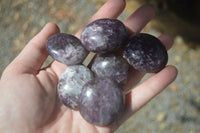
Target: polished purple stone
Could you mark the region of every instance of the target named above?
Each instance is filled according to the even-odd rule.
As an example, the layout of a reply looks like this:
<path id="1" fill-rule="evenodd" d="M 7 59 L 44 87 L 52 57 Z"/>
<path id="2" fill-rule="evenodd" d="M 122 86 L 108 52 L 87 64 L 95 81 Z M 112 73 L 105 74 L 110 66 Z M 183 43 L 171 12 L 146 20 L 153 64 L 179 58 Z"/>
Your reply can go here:
<path id="1" fill-rule="evenodd" d="M 125 84 L 128 78 L 128 74 L 129 66 L 128 62 L 122 57 L 118 55 L 114 54 L 103 54 L 98 56 L 97 56 L 94 61 L 91 68 L 92 70 L 96 75 L 97 76 L 107 76 L 112 78 L 116 80 L 118 83 Z"/>
<path id="2" fill-rule="evenodd" d="M 68 107 L 72 108 L 73 109 L 78 109 L 78 102 L 79 96 L 81 92 L 81 90 L 84 84 L 90 80 L 93 79 L 93 73 L 86 67 L 82 65 L 74 65 L 66 68 L 62 73 L 59 79 L 58 88 L 57 87 L 58 93 L 59 99 L 60 99 L 62 103 Z"/>
<path id="3" fill-rule="evenodd" d="M 93 22 L 86 26 L 82 32 L 81 37 L 81 41 L 85 48 L 89 51 L 95 52 L 98 53 L 104 53 L 114 51 L 121 47 L 126 41 L 128 37 L 127 31 L 123 23 L 120 21 L 116 19 L 113 19 L 105 18 L 103 19 L 99 19 Z"/>
<path id="4" fill-rule="evenodd" d="M 47 50 L 51 57 L 60 62 L 68 65 L 72 65 L 79 64 L 84 60 L 87 55 L 88 52 L 87 51 L 82 45 L 80 40 L 74 36 L 69 34 L 61 33 L 51 36 L 47 41 Z"/>
<path id="5" fill-rule="evenodd" d="M 87 121 L 92 124 L 104 126 L 104 125 L 108 125 L 114 122 L 119 118 L 122 113 L 123 112 L 125 103 L 123 94 L 122 89 L 118 83 L 114 80 L 108 77 L 99 77 L 92 80 L 91 80 L 84 85 L 80 96 L 79 103 L 79 110 L 83 118 Z"/>
<path id="6" fill-rule="evenodd" d="M 168 59 L 168 56 L 166 48 L 164 46 L 159 39 L 151 35 L 145 33 L 141 33 L 132 37 L 124 49 L 124 55 L 127 60 L 129 63 L 131 65 L 137 70 L 144 72 L 150 73 L 154 73 L 158 72 L 164 68 L 167 63 Z"/>

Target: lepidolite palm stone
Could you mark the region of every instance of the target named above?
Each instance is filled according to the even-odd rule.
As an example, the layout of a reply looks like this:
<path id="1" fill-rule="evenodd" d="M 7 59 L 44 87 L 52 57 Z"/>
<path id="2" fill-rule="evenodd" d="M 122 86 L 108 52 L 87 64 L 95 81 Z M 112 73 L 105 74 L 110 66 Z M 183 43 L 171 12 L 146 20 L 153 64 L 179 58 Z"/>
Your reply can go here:
<path id="1" fill-rule="evenodd" d="M 96 125 L 101 125 L 101 126 L 110 124 L 117 120 L 122 113 L 124 109 L 124 103 L 125 105 L 124 96 L 122 90 L 122 89 L 118 83 L 114 80 L 108 77 L 99 77 L 92 80 L 91 80 L 84 85 L 80 96 L 79 103 L 79 110 L 83 118 L 89 122 Z"/>
<path id="2" fill-rule="evenodd" d="M 93 79 L 93 73 L 86 67 L 82 65 L 74 65 L 66 68 L 62 73 L 60 77 L 57 90 L 58 90 L 58 94 L 59 98 L 63 104 L 72 109 L 78 109 L 78 102 L 79 96 L 81 92 L 81 90 L 84 84 L 90 80 Z"/>

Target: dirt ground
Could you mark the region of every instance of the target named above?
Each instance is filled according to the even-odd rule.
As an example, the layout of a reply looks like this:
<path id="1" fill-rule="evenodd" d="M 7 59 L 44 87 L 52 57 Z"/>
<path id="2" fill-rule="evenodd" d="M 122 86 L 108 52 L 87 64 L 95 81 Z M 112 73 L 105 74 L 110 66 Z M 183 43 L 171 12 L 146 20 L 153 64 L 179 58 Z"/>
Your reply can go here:
<path id="1" fill-rule="evenodd" d="M 122 125 L 115 133 L 200 133 L 200 83 L 199 81 L 200 77 L 200 43 L 196 42 L 195 44 L 190 40 L 185 41 L 184 37 L 178 34 L 173 34 L 174 38 L 174 45 L 170 51 L 169 49 L 169 64 L 174 65 L 178 68 L 179 72 L 177 79 L 164 91 Z M 44 1 L 38 0 L 19 0 L 15 1 L 11 0 L 0 0 L 0 29 L 1 33 L 0 38 L 0 76 L 5 68 L 17 55 L 31 38 L 49 21 L 57 23 L 63 33 L 64 32 L 74 34 L 80 27 L 84 25 L 87 21 L 106 0 L 90 0 L 90 2 L 83 0 L 62 0 L 58 1 L 54 0 L 48 0 Z M 135 10 L 140 5 L 131 0 L 127 0 L 127 7 L 124 12 L 120 17 L 122 21 Z M 157 36 L 162 32 L 167 32 L 170 30 L 164 30 L 160 31 L 152 26 L 158 23 L 155 17 L 152 23 L 148 24 L 144 31 Z M 177 24 L 172 27 L 168 27 L 168 29 L 174 29 Z"/>

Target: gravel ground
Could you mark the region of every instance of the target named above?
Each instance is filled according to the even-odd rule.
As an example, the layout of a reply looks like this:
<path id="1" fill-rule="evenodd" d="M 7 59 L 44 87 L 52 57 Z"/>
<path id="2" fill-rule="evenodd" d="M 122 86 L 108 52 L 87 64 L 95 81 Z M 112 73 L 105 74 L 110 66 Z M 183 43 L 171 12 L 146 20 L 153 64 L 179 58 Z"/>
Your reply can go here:
<path id="1" fill-rule="evenodd" d="M 200 45 L 198 42 L 195 46 L 193 43 L 186 41 L 179 35 L 175 35 L 175 44 L 169 52 L 169 64 L 173 64 L 178 68 L 179 72 L 177 79 L 164 91 L 122 125 L 115 133 L 200 133 L 200 83 L 199 81 L 200 77 L 200 68 L 199 70 L 200 62 Z M 60 0 L 61 1 L 51 0 L 41 1 L 37 0 L 33 1 L 25 0 L 11 1 L 13 0 L 0 0 L 0 29 L 1 33 L 0 40 L 0 76 L 5 68 L 17 55 L 29 40 L 49 21 L 57 23 L 61 30 L 61 32 L 65 32 L 73 34 L 83 25 L 87 22 L 87 20 L 106 0 L 92 0 L 89 2 L 85 0 L 66 0 L 68 1 Z M 127 0 L 127 7 L 124 12 L 120 17 L 122 20 L 138 7 L 138 4 L 130 0 Z M 145 29 L 145 31 L 155 35 L 161 34 L 149 24 Z"/>

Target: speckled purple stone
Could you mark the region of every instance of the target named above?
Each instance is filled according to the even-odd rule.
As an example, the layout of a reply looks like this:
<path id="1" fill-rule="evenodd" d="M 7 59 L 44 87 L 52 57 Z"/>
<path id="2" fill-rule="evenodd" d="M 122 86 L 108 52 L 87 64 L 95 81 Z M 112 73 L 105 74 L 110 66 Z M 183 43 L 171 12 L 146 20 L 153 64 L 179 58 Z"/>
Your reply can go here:
<path id="1" fill-rule="evenodd" d="M 121 84 L 125 84 L 128 78 L 128 74 L 129 66 L 128 62 L 122 57 L 118 55 L 112 54 L 104 54 L 97 56 L 94 61 L 91 68 L 95 75 L 101 77 L 99 76 L 104 76 L 111 77 L 117 81 L 117 82 Z"/>
<path id="2" fill-rule="evenodd" d="M 88 52 L 87 51 L 82 45 L 80 40 L 74 36 L 69 34 L 61 33 L 51 36 L 47 41 L 47 50 L 51 57 L 60 62 L 69 65 L 73 65 L 81 63 L 85 58 L 86 57 Z"/>
<path id="3" fill-rule="evenodd" d="M 83 88 L 80 97 L 79 102 L 80 100 L 79 106 L 79 110 L 83 118 L 89 122 L 90 123 L 95 125 L 99 125 L 103 126 L 108 125 L 112 123 L 118 119 L 122 113 L 124 109 L 125 102 L 124 100 L 124 96 L 122 92 L 122 89 L 119 84 L 115 81 L 107 77 L 100 77 L 92 80 L 86 83 Z"/>
<path id="4" fill-rule="evenodd" d="M 81 92 L 81 90 L 84 84 L 90 80 L 93 79 L 93 73 L 86 67 L 82 65 L 74 65 L 66 68 L 62 73 L 60 77 L 57 90 L 58 90 L 58 94 L 59 98 L 63 104 L 72 109 L 78 109 L 78 102 L 79 96 Z"/>
<path id="5" fill-rule="evenodd" d="M 124 51 L 124 55 L 127 60 L 129 63 L 131 65 L 137 70 L 144 72 L 150 73 L 154 73 L 158 72 L 164 68 L 167 63 L 168 59 L 168 56 L 167 51 L 163 44 L 162 44 L 160 40 L 153 36 L 145 33 L 141 33 L 139 34 L 134 36 L 130 39 L 129 43 L 125 46 Z"/>
<path id="6" fill-rule="evenodd" d="M 99 19 L 93 22 L 86 26 L 82 32 L 81 37 L 81 41 L 85 48 L 89 51 L 95 52 L 98 53 L 103 53 L 110 52 L 116 50 L 123 45 L 126 41 L 128 36 L 127 31 L 123 23 L 120 21 L 116 19 L 110 19 L 107 18 L 103 19 Z"/>

